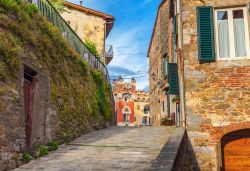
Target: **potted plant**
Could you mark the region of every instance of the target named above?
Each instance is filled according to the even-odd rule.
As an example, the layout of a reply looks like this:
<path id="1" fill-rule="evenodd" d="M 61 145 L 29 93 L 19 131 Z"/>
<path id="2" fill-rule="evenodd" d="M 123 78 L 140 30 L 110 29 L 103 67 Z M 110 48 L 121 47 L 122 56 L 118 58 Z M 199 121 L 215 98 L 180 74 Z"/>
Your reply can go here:
<path id="1" fill-rule="evenodd" d="M 174 95 L 176 96 L 172 98 L 172 102 L 175 103 L 179 104 L 180 102 L 180 96 L 178 95 Z"/>

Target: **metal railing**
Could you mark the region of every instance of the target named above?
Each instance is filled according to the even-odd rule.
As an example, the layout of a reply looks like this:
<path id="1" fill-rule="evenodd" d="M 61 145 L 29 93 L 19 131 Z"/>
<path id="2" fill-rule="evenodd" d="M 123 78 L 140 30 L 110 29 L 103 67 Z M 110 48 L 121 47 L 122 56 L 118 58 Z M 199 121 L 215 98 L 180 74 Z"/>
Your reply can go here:
<path id="1" fill-rule="evenodd" d="M 56 27 L 58 28 L 63 37 L 67 40 L 71 47 L 75 49 L 75 50 L 83 59 L 83 60 L 87 61 L 88 65 L 92 68 L 96 69 L 102 72 L 105 78 L 109 83 L 111 85 L 110 77 L 109 76 L 108 71 L 104 63 L 96 56 L 90 51 L 81 39 L 69 25 L 62 17 L 54 7 L 48 0 L 32 0 L 37 6 L 40 13 L 49 21 Z M 110 93 L 111 97 L 111 101 L 114 108 L 114 99 L 112 89 L 111 87 Z"/>

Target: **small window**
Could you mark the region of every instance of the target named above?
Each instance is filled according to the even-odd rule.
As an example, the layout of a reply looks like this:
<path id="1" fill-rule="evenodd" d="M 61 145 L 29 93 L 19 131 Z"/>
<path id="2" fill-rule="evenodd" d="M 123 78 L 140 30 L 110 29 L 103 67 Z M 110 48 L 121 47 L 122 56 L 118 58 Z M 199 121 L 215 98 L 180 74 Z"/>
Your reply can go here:
<path id="1" fill-rule="evenodd" d="M 140 105 L 137 105 L 137 110 L 140 110 Z"/>
<path id="2" fill-rule="evenodd" d="M 238 59 L 243 58 L 250 57 L 249 38 L 249 33 L 248 22 L 247 9 L 245 8 L 232 8 L 228 9 L 216 10 L 215 13 L 215 23 L 217 50 L 217 57 L 220 59 Z"/>
<path id="3" fill-rule="evenodd" d="M 163 100 L 162 105 L 162 110 L 164 113 L 165 109 L 165 102 Z"/>

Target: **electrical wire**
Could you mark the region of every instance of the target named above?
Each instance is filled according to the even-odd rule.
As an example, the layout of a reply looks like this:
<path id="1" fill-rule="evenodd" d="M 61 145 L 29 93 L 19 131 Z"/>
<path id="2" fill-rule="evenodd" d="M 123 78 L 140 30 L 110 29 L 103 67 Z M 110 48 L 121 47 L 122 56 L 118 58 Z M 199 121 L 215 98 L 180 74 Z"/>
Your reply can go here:
<path id="1" fill-rule="evenodd" d="M 137 53 L 131 54 L 133 53 L 129 54 L 118 54 L 116 55 L 114 52 L 114 56 L 127 56 L 138 55 L 147 55 L 147 53 Z"/>
<path id="2" fill-rule="evenodd" d="M 122 79 L 131 79 L 142 78 L 150 76 L 148 75 L 142 75 L 142 76 L 128 77 L 122 77 Z M 120 78 L 118 77 L 113 77 L 115 78 L 111 78 L 113 79 Z"/>

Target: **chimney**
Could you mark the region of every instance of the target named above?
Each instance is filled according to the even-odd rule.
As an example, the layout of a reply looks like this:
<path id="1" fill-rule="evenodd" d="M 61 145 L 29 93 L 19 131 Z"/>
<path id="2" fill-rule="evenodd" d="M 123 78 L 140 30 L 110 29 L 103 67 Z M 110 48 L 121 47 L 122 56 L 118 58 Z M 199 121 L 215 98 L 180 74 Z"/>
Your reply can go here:
<path id="1" fill-rule="evenodd" d="M 80 5 L 82 6 L 83 5 L 83 1 L 81 0 L 80 1 Z"/>

